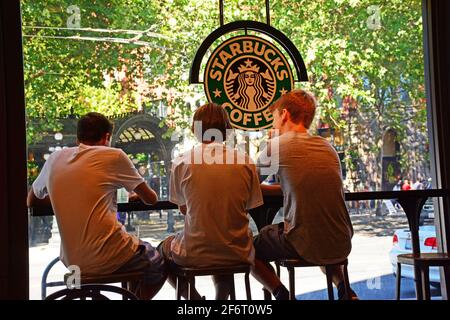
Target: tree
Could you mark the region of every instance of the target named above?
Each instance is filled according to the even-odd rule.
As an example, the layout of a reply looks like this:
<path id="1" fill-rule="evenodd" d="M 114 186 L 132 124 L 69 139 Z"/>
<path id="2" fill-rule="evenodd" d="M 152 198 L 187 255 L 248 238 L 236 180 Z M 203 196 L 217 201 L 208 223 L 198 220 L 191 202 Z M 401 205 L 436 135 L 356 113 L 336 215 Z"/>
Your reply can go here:
<path id="1" fill-rule="evenodd" d="M 409 135 L 414 141 L 426 142 L 426 111 L 424 85 L 424 67 L 423 63 L 421 1 L 381 1 L 374 7 L 372 1 L 340 1 L 290 2 L 290 10 L 283 10 L 287 5 L 287 1 L 274 2 L 273 23 L 292 39 L 304 55 L 311 82 L 304 85 L 314 92 L 320 102 L 320 120 L 342 131 L 346 139 L 346 149 L 347 176 L 355 178 L 366 175 L 365 183 L 374 184 L 379 188 L 381 184 L 381 143 L 384 132 L 389 128 L 395 129 L 400 140 L 404 171 L 409 172 L 411 141 L 405 138 Z M 415 153 L 416 165 L 429 166 L 427 153 Z M 371 21 L 379 14 L 379 21 Z M 357 184 L 349 187 L 356 188 Z M 408 129 L 413 126 L 414 131 Z"/>
<path id="2" fill-rule="evenodd" d="M 24 49 L 27 113 L 30 118 L 39 117 L 46 120 L 36 126 L 28 125 L 29 142 L 35 141 L 43 133 L 59 129 L 58 118 L 93 110 L 112 115 L 142 108 L 152 108 L 151 101 L 159 100 L 169 108 L 167 117 L 162 122 L 170 127 L 168 134 L 188 127 L 190 117 L 197 100 L 205 101 L 202 86 L 187 84 L 189 68 L 196 51 L 207 35 L 219 26 L 219 12 L 218 1 L 182 0 L 129 0 L 79 1 L 80 20 L 71 0 L 38 2 L 26 0 L 22 2 L 24 32 Z M 387 129 L 395 129 L 399 138 L 403 171 L 410 172 L 411 166 L 425 173 L 429 164 L 422 145 L 427 142 L 423 62 L 421 4 L 420 0 L 394 0 L 373 2 L 368 0 L 326 0 L 314 1 L 272 0 L 271 5 L 271 25 L 285 33 L 292 40 L 304 57 L 311 81 L 297 85 L 313 92 L 320 103 L 317 122 L 341 132 L 345 140 L 346 162 L 348 182 L 351 189 L 360 188 L 359 181 L 381 187 L 381 145 L 383 134 Z M 265 9 L 263 0 L 225 1 L 225 23 L 241 19 L 265 21 Z M 67 30 L 67 23 L 76 27 Z"/>

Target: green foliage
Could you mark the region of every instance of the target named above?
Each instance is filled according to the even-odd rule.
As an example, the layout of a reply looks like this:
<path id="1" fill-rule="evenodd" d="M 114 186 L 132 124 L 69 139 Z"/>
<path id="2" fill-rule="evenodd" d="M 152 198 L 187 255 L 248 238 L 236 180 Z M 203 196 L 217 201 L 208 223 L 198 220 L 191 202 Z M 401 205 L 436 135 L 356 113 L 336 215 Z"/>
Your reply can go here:
<path id="1" fill-rule="evenodd" d="M 188 85 L 188 73 L 195 53 L 206 36 L 219 26 L 219 9 L 217 0 L 89 0 L 48 0 L 44 1 L 24 0 L 22 4 L 25 78 L 28 118 L 40 117 L 46 120 L 34 127 L 28 125 L 29 142 L 38 140 L 41 134 L 59 129 L 58 117 L 97 111 L 112 115 L 151 106 L 151 101 L 158 99 L 172 110 L 160 125 L 169 125 L 168 137 L 173 131 L 188 127 L 195 100 L 205 101 L 202 86 Z M 356 170 L 355 161 L 370 152 L 369 157 L 363 163 L 374 162 L 373 170 L 380 171 L 380 139 L 387 128 L 395 129 L 400 140 L 404 171 L 409 169 L 409 128 L 413 127 L 419 141 L 426 141 L 426 118 L 422 35 L 421 0 L 322 0 L 318 1 L 272 0 L 271 5 L 271 24 L 289 37 L 303 55 L 311 82 L 298 84 L 314 93 L 321 104 L 317 112 L 321 122 L 343 132 L 350 170 Z M 264 0 L 231 0 L 225 2 L 225 23 L 241 19 L 265 21 Z M 76 4 L 80 9 L 80 30 L 54 29 L 67 27 L 67 20 L 71 15 L 66 8 Z M 380 8 L 380 24 L 376 29 L 369 26 L 374 4 Z M 88 30 L 82 28 L 117 30 L 111 33 Z M 428 154 L 424 153 L 419 160 L 426 163 Z M 112 42 L 122 38 L 126 43 Z M 142 88 L 137 85 L 137 80 L 142 80 Z M 379 184 L 379 177 L 374 176 L 375 183 Z M 125 77 L 117 76 L 122 70 Z M 105 76 L 111 80 L 105 84 Z M 139 34 L 133 31 L 147 31 Z"/>

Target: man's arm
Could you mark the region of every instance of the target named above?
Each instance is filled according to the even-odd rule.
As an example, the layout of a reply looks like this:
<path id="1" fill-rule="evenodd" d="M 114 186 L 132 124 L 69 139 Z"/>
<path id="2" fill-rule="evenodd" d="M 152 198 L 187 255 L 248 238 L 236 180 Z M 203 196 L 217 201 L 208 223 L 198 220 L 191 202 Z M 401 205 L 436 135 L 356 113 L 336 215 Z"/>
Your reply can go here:
<path id="1" fill-rule="evenodd" d="M 137 186 L 134 190 L 134 191 L 143 202 L 150 205 L 155 204 L 158 200 L 157 194 L 156 194 L 154 190 L 149 187 L 146 182 L 143 182 Z"/>
<path id="2" fill-rule="evenodd" d="M 275 196 L 278 195 L 282 196 L 283 194 L 281 187 L 279 184 L 269 185 L 265 184 L 261 184 L 260 186 L 263 195 L 271 196 Z"/>
<path id="3" fill-rule="evenodd" d="M 43 199 L 38 199 L 34 193 L 33 188 L 30 188 L 27 198 L 27 206 L 30 207 L 44 207 L 51 206 L 51 202 L 49 197 L 47 196 Z"/>

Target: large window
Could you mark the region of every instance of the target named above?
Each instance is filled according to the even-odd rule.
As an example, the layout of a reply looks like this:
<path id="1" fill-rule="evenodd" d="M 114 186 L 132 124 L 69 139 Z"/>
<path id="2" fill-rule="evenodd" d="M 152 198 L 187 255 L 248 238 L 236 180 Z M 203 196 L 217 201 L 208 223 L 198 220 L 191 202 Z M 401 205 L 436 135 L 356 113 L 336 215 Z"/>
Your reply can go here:
<path id="1" fill-rule="evenodd" d="M 189 130 L 192 112 L 206 100 L 202 86 L 188 84 L 189 68 L 196 51 L 207 35 L 220 25 L 218 1 L 177 0 L 167 1 L 116 0 L 94 1 L 53 0 L 49 1 L 23 0 L 22 6 L 27 124 L 29 185 L 36 177 L 51 152 L 76 145 L 76 118 L 90 110 L 105 113 L 115 124 L 113 145 L 124 150 L 150 185 L 166 200 L 168 191 L 167 183 L 171 157 L 191 147 L 195 142 Z M 345 188 L 349 191 L 371 191 L 431 187 L 431 182 L 425 90 L 421 0 L 371 1 L 365 0 L 287 1 L 271 1 L 271 24 L 292 40 L 302 55 L 309 75 L 309 82 L 296 83 L 296 87 L 305 88 L 316 95 L 320 105 L 310 133 L 328 138 L 335 147 L 341 159 Z M 384 283 L 391 281 L 391 262 L 389 254 L 394 236 L 402 237 L 406 221 L 401 209 L 391 201 L 348 203 L 356 231 L 354 242 L 352 279 L 360 282 L 368 297 L 390 298 Z M 46 264 L 58 254 L 58 237 L 54 218 L 30 218 L 30 244 L 31 298 L 39 298 L 40 277 Z M 141 213 L 121 218 L 131 231 L 143 237 L 150 237 L 154 243 L 183 226 L 178 213 L 169 211 L 154 215 Z M 264 1 L 233 1 L 225 1 L 225 23 L 241 19 L 265 21 Z M 238 139 L 253 158 L 257 156 L 261 142 L 267 138 L 266 131 L 251 134 L 238 130 Z M 431 204 L 424 211 L 422 223 L 428 225 L 429 237 L 436 237 L 433 222 L 433 208 Z M 312 281 L 310 286 L 301 289 L 305 294 L 323 288 Z M 366 258 L 365 251 L 376 252 Z"/>

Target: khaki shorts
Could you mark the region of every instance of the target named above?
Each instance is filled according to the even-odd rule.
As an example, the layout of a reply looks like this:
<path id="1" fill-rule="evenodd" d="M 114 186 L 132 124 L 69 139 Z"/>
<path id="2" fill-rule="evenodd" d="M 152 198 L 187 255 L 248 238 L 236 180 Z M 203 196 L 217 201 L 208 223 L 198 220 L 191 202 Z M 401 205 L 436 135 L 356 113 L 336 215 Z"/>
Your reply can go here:
<path id="1" fill-rule="evenodd" d="M 255 250 L 255 258 L 264 261 L 269 262 L 281 259 L 298 258 L 300 257 L 294 248 L 288 241 L 285 236 L 284 231 L 284 223 L 282 222 L 280 223 L 266 226 L 260 230 L 259 234 L 255 236 L 253 242 Z"/>

